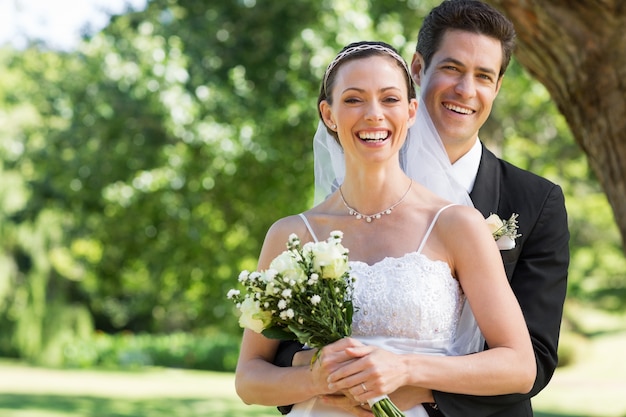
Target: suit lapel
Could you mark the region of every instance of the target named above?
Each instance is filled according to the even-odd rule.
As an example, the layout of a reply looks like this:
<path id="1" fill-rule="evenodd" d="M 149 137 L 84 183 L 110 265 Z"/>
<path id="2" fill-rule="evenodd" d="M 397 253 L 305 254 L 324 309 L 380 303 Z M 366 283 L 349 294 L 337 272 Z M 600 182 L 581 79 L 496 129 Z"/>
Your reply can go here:
<path id="1" fill-rule="evenodd" d="M 486 148 L 483 143 L 481 159 L 473 189 L 470 196 L 476 208 L 486 217 L 493 213 L 497 213 L 498 207 L 498 202 L 500 198 L 500 181 L 501 171 L 499 162 L 496 156 Z"/>

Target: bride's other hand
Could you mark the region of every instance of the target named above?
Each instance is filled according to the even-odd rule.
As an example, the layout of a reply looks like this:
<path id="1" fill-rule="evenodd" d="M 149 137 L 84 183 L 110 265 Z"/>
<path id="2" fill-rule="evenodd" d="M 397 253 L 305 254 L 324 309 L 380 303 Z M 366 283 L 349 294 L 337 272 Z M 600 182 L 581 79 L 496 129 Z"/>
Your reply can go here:
<path id="1" fill-rule="evenodd" d="M 325 368 L 329 370 L 329 374 L 342 367 L 355 361 L 355 358 L 353 354 L 348 353 L 348 349 L 366 347 L 362 343 L 355 339 L 348 337 L 339 340 L 322 348 L 321 353 L 316 361 L 320 363 Z"/>
<path id="2" fill-rule="evenodd" d="M 336 407 L 346 411 L 351 414 L 360 417 L 372 417 L 373 414 L 367 403 L 362 404 L 349 397 L 349 395 L 337 394 L 335 395 L 328 395 L 320 396 L 320 399 L 324 404 Z"/>
<path id="3" fill-rule="evenodd" d="M 348 337 L 339 340 L 325 347 L 321 356 L 325 361 L 340 363 L 353 360 L 353 356 L 345 353 L 346 348 L 360 347 L 365 346 L 358 340 Z M 292 366 L 309 366 L 317 349 L 303 349 L 303 350 L 296 352 L 292 360 Z"/>

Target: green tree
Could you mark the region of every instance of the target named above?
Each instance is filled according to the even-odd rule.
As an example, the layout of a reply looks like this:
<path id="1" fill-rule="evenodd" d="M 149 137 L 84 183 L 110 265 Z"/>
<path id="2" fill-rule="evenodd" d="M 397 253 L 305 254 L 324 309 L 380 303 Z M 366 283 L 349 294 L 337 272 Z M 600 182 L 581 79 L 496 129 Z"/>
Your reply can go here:
<path id="1" fill-rule="evenodd" d="M 304 210 L 312 203 L 312 136 L 317 125 L 316 96 L 327 63 L 345 43 L 363 39 L 381 39 L 393 44 L 410 60 L 422 16 L 437 2 L 387 0 L 318 2 L 314 1 L 152 0 L 145 11 L 115 16 L 105 30 L 85 40 L 75 52 L 54 52 L 39 44 L 22 51 L 0 50 L 0 118 L 0 319 L 5 335 L 0 340 L 0 350 L 18 355 L 58 357 L 63 342 L 94 327 L 107 331 L 166 332 L 176 330 L 199 331 L 212 326 L 231 333 L 239 332 L 232 306 L 224 299 L 241 269 L 254 269 L 264 234 L 275 219 Z M 510 69 L 489 122 L 480 137 L 506 159 L 560 183 L 565 190 L 572 229 L 572 259 L 570 295 L 609 308 L 622 308 L 624 258 L 610 207 L 547 89 L 531 78 L 517 60 Z"/>

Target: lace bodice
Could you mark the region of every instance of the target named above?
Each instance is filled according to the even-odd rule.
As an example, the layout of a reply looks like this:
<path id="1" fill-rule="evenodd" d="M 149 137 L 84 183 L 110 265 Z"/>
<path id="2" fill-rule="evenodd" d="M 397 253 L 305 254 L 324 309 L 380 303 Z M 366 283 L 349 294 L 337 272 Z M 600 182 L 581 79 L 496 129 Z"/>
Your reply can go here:
<path id="1" fill-rule="evenodd" d="M 457 280 L 452 277 L 449 267 L 445 262 L 431 260 L 419 253 L 413 252 L 398 258 L 386 258 L 371 266 L 362 262 L 350 262 L 352 273 L 356 278 L 355 289 L 353 298 L 356 309 L 353 319 L 353 336 L 357 338 L 379 336 L 410 339 L 418 341 L 437 341 L 444 345 L 446 341 L 453 340 L 465 297 Z"/>

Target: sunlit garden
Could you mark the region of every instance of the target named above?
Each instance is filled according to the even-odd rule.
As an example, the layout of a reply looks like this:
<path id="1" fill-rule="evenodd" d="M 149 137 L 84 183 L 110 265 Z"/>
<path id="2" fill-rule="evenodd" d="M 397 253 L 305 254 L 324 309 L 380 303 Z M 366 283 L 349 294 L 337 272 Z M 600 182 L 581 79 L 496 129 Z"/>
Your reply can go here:
<path id="1" fill-rule="evenodd" d="M 152 0 L 136 10 L 119 11 L 102 30 L 84 31 L 71 49 L 57 49 L 44 38 L 23 38 L 21 44 L 0 44 L 0 386 L 0 417 L 267 417 L 280 415 L 273 407 L 245 406 L 235 393 L 233 381 L 241 334 L 235 309 L 226 295 L 243 269 L 253 270 L 267 229 L 279 217 L 303 211 L 312 204 L 314 183 L 311 140 L 317 124 L 315 102 L 325 65 L 346 41 L 378 38 L 394 45 L 406 58 L 411 58 L 421 18 L 440 0 L 408 1 L 317 1 Z M 568 291 L 559 350 L 560 364 L 550 385 L 533 402 L 537 417 L 626 417 L 626 261 L 618 211 L 626 196 L 609 198 L 595 171 L 547 89 L 514 57 L 489 119 L 480 132 L 481 138 L 498 156 L 560 184 L 565 195 L 571 239 Z M 612 78 L 597 73 L 580 75 L 600 84 L 594 77 Z M 607 177 L 621 185 L 622 179 L 612 171 Z"/>

